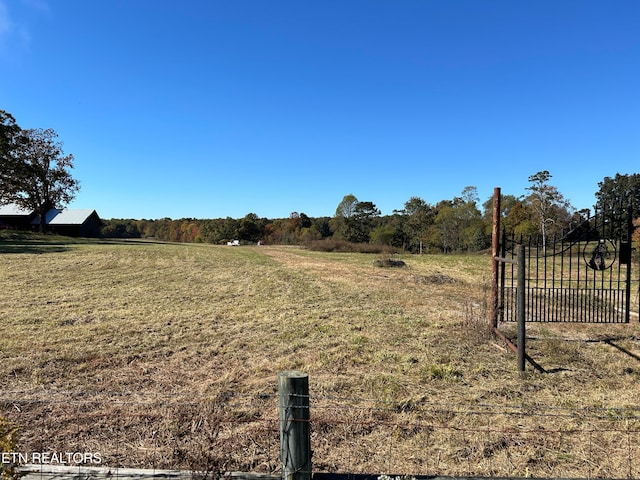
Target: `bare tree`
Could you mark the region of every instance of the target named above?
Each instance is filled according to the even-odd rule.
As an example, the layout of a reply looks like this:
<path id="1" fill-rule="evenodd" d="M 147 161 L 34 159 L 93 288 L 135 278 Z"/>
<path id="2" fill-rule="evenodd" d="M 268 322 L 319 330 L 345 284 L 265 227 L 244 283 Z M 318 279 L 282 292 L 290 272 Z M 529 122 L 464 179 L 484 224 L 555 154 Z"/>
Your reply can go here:
<path id="1" fill-rule="evenodd" d="M 537 216 L 543 243 L 543 250 L 546 254 L 546 241 L 548 237 L 549 227 L 555 224 L 557 230 L 562 230 L 565 226 L 565 220 L 570 218 L 569 210 L 571 210 L 571 205 L 558 190 L 555 186 L 550 185 L 549 181 L 552 176 L 548 171 L 544 170 L 528 177 L 528 181 L 532 184 L 527 188 L 531 193 L 528 198 L 529 203 Z"/>

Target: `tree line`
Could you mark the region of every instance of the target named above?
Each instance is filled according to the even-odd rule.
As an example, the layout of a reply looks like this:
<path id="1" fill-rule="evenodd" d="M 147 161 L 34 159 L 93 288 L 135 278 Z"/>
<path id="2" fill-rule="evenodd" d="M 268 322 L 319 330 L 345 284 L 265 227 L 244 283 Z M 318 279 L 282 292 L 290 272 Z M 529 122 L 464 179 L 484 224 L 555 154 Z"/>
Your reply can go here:
<path id="1" fill-rule="evenodd" d="M 204 219 L 187 218 L 178 220 L 166 218 L 157 220 L 112 219 L 104 221 L 102 232 L 104 237 L 127 238 L 153 238 L 164 241 L 223 244 L 233 240 L 250 243 L 305 245 L 330 240 L 337 242 L 386 246 L 409 252 L 467 252 L 480 251 L 489 248 L 492 224 L 493 198 L 480 202 L 476 187 L 468 186 L 458 196 L 431 204 L 419 197 L 408 198 L 403 208 L 383 217 L 373 201 L 359 199 L 353 194 L 345 195 L 331 217 L 312 218 L 301 212 L 292 212 L 288 218 L 266 219 L 251 213 L 242 218 Z M 79 189 L 79 183 L 71 174 L 74 156 L 65 154 L 54 129 L 22 129 L 10 113 L 0 109 L 0 204 L 12 203 L 40 215 L 42 231 L 46 230 L 45 215 L 51 208 L 61 208 L 74 198 Z M 526 236 L 539 235 L 544 239 L 561 235 L 588 217 L 588 212 L 576 210 L 551 182 L 552 175 L 546 169 L 529 176 L 525 195 L 503 195 L 501 205 L 502 226 L 510 233 Z M 608 208 L 617 205 L 621 216 L 626 211 L 626 205 L 630 203 L 637 217 L 640 212 L 640 174 L 617 174 L 613 177 L 605 177 L 598 185 L 596 208 Z M 639 234 L 636 230 L 634 238 L 638 241 Z"/>
<path id="2" fill-rule="evenodd" d="M 107 237 L 132 238 L 153 238 L 164 241 L 222 244 L 235 240 L 250 244 L 317 245 L 324 241 L 386 246 L 405 252 L 445 253 L 482 251 L 490 247 L 493 212 L 493 197 L 481 203 L 475 186 L 467 186 L 459 196 L 432 204 L 417 196 L 409 198 L 402 208 L 384 216 L 372 201 L 362 201 L 352 194 L 345 195 L 337 206 L 333 216 L 312 218 L 303 213 L 294 211 L 287 218 L 269 219 L 250 213 L 241 219 L 227 218 L 199 220 L 194 218 L 148 220 L 114 219 L 105 222 L 102 233 Z M 530 175 L 526 195 L 503 194 L 501 202 L 501 222 L 507 232 L 525 236 L 557 237 L 574 228 L 593 212 L 576 210 L 551 182 L 552 175 L 547 170 Z M 613 178 L 605 176 L 596 193 L 596 209 L 620 204 L 626 206 L 630 202 L 635 212 L 640 213 L 640 174 L 617 174 Z M 638 243 L 640 231 L 636 231 L 635 238 Z"/>
<path id="3" fill-rule="evenodd" d="M 22 129 L 10 113 L 0 109 L 0 204 L 13 203 L 29 211 L 33 211 L 39 214 L 41 232 L 46 229 L 45 214 L 53 208 L 58 208 L 72 201 L 79 189 L 79 183 L 71 174 L 74 158 L 71 154 L 65 155 L 61 143 L 55 130 L 48 128 Z"/>

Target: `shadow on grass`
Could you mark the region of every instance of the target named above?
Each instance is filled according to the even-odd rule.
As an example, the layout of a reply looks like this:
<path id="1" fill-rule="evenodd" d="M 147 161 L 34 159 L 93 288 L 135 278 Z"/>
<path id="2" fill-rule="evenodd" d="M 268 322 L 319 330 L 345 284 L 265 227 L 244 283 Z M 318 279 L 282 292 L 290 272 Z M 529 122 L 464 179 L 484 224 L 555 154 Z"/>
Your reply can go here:
<path id="1" fill-rule="evenodd" d="M 64 245 L 30 244 L 0 244 L 0 254 L 32 254 L 55 253 L 63 252 L 69 249 Z"/>
<path id="2" fill-rule="evenodd" d="M 604 342 L 605 343 L 622 352 L 632 358 L 638 361 L 640 361 L 640 356 L 615 343 L 612 341 L 618 339 L 605 339 Z"/>
<path id="3" fill-rule="evenodd" d="M 626 336 L 612 337 L 606 338 L 590 339 L 582 340 L 563 340 L 566 341 L 577 341 L 587 343 L 603 343 L 612 347 L 616 349 L 631 358 L 635 360 L 640 362 L 640 355 L 634 353 L 622 346 L 617 343 L 618 341 L 630 338 Z M 544 373 L 558 373 L 566 371 L 571 371 L 571 369 L 563 367 L 551 369 L 544 369 Z M 633 371 L 633 368 L 628 370 Z"/>
<path id="4" fill-rule="evenodd" d="M 0 231 L 0 254 L 32 254 L 55 253 L 64 252 L 69 250 L 70 245 L 80 243 L 75 239 L 54 235 L 23 232 L 5 231 Z"/>
<path id="5" fill-rule="evenodd" d="M 546 373 L 548 374 L 565 372 L 567 371 L 571 371 L 571 369 L 563 367 L 558 367 L 556 368 L 550 369 L 546 369 L 545 372 Z"/>
<path id="6" fill-rule="evenodd" d="M 55 236 L 48 239 L 46 235 L 31 235 L 27 234 L 23 235 L 0 236 L 0 254 L 32 254 L 55 253 L 68 251 L 71 247 L 79 245 L 114 245 L 143 246 L 152 244 L 165 245 L 174 243 L 170 242 L 159 241 L 154 239 L 134 239 L 100 238 L 64 237 Z M 194 244 L 178 243 L 186 246 Z"/>

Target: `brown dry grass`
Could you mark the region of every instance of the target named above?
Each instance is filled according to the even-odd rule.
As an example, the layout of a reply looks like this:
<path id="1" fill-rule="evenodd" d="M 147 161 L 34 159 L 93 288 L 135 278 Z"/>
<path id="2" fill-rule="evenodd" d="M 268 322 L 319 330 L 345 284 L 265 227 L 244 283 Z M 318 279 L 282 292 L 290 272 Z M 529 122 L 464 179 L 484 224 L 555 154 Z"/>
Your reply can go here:
<path id="1" fill-rule="evenodd" d="M 401 256 L 406 268 L 375 268 L 376 255 L 320 253 L 289 247 L 229 247 L 144 243 L 36 243 L 20 239 L 0 245 L 0 316 L 3 332 L 0 361 L 3 414 L 21 424 L 23 449 L 98 450 L 109 465 L 274 471 L 279 468 L 275 377 L 279 371 L 296 369 L 309 373 L 312 401 L 314 463 L 319 470 L 453 475 L 628 476 L 640 470 L 636 413 L 639 371 L 638 325 L 530 325 L 529 354 L 552 373 L 518 375 L 514 355 L 489 334 L 486 325 L 490 262 L 488 256 Z"/>

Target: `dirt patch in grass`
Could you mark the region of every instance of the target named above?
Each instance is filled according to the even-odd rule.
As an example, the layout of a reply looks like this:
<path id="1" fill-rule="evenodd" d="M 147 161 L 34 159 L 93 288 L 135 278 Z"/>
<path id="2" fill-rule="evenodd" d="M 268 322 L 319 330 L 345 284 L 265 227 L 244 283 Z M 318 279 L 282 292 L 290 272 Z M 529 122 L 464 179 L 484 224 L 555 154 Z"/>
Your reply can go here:
<path id="1" fill-rule="evenodd" d="M 374 260 L 373 264 L 377 267 L 386 268 L 401 268 L 406 266 L 406 263 L 402 260 L 394 258 L 383 258 Z"/>

